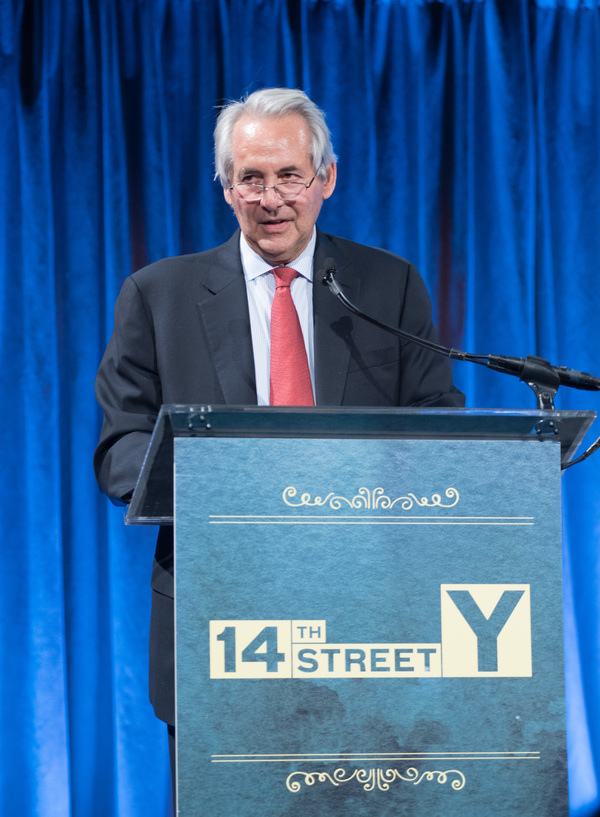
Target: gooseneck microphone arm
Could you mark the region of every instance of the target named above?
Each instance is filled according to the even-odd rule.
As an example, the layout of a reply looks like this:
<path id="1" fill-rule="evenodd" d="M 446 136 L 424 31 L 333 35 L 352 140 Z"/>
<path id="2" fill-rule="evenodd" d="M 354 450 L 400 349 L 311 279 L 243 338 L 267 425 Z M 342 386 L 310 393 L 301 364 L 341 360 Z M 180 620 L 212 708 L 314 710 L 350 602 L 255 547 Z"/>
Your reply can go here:
<path id="1" fill-rule="evenodd" d="M 530 355 L 525 359 L 495 355 L 478 355 L 443 346 L 409 333 L 385 323 L 359 309 L 345 296 L 335 278 L 336 271 L 333 259 L 327 259 L 325 266 L 326 270 L 322 281 L 349 311 L 379 327 L 409 341 L 413 342 L 449 358 L 484 365 L 493 370 L 516 376 L 533 390 L 536 396 L 538 410 L 554 410 L 554 397 L 560 385 L 587 390 L 600 391 L 600 379 L 585 372 L 554 366 L 542 358 Z"/>

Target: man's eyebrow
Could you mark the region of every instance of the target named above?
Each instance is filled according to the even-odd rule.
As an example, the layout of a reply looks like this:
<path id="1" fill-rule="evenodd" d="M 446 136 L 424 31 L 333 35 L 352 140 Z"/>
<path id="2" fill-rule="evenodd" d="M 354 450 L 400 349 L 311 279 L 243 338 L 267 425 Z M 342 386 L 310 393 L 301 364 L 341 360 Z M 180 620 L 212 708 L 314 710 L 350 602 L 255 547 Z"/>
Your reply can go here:
<path id="1" fill-rule="evenodd" d="M 249 167 L 241 167 L 237 175 L 240 177 L 247 175 L 253 175 L 262 176 L 263 172 L 255 168 Z"/>
<path id="2" fill-rule="evenodd" d="M 264 176 L 264 172 L 256 168 L 250 167 L 241 167 L 238 173 L 238 176 L 241 177 L 248 175 Z M 280 175 L 285 173 L 294 172 L 299 172 L 299 169 L 297 165 L 290 165 L 281 168 L 276 171 L 276 175 Z"/>

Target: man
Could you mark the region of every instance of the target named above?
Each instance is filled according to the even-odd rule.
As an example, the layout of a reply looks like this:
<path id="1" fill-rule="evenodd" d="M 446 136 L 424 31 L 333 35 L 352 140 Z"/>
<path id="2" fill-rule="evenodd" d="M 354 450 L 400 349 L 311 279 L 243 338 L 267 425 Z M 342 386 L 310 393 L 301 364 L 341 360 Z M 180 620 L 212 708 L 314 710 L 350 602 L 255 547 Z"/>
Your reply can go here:
<path id="1" fill-rule="evenodd" d="M 322 112 L 300 90 L 264 89 L 222 110 L 215 131 L 216 170 L 241 229 L 224 245 L 202 253 L 159 261 L 126 279 L 116 305 L 114 332 L 97 375 L 97 394 L 105 419 L 94 462 L 99 485 L 115 501 L 127 502 L 133 492 L 159 408 L 163 403 L 256 404 L 282 403 L 272 397 L 273 355 L 280 352 L 271 341 L 271 306 L 278 286 L 273 268 L 290 267 L 297 272 L 289 285 L 301 329 L 307 377 L 305 404 L 349 406 L 463 406 L 464 396 L 453 387 L 450 367 L 444 358 L 400 339 L 347 312 L 326 287 L 312 284 L 327 259 L 334 259 L 339 281 L 350 299 L 381 320 L 428 339 L 436 340 L 429 300 L 419 274 L 410 263 L 390 253 L 321 233 L 315 226 L 323 201 L 332 195 L 336 182 L 336 159 Z M 158 718 L 174 725 L 173 672 L 173 554 L 171 529 L 160 529 L 152 578 L 153 598 L 150 647 L 150 696 Z"/>

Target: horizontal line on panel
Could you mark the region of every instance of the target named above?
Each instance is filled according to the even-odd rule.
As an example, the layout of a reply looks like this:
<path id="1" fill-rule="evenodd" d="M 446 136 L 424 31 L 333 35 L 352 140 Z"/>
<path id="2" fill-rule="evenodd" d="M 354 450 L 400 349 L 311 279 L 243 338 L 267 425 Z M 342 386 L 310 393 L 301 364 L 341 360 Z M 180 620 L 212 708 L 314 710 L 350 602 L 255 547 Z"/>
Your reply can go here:
<path id="1" fill-rule="evenodd" d="M 437 520 L 426 518 L 418 521 L 414 520 L 381 518 L 312 518 L 307 517 L 294 519 L 288 518 L 275 519 L 271 518 L 236 518 L 210 519 L 208 524 L 215 525 L 345 525 L 402 525 L 425 526 L 429 525 L 464 526 L 534 526 L 534 521 L 491 521 L 484 519 L 476 519 L 470 518 Z"/>
<path id="2" fill-rule="evenodd" d="M 356 515 L 319 515 L 297 514 L 275 515 L 263 515 L 219 514 L 209 514 L 209 519 L 257 519 L 261 520 L 266 519 L 315 519 L 319 520 L 324 519 L 356 519 Z M 510 520 L 525 521 L 534 520 L 533 516 L 459 516 L 449 515 L 442 518 L 452 520 Z M 359 519 L 412 520 L 433 519 L 438 520 L 440 516 L 430 516 L 424 515 L 412 516 L 404 515 L 400 516 L 364 515 Z"/>
<path id="3" fill-rule="evenodd" d="M 335 753 L 251 755 L 211 755 L 211 762 L 231 763 L 270 762 L 323 762 L 376 761 L 458 760 L 540 760 L 540 752 L 454 752 L 416 753 Z"/>

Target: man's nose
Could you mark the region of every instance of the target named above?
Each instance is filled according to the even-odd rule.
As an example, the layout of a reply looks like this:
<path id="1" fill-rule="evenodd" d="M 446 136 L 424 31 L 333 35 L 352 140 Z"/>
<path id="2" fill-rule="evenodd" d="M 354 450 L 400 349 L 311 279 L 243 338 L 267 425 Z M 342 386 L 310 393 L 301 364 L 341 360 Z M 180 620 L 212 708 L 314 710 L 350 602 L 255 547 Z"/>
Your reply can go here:
<path id="1" fill-rule="evenodd" d="M 276 208 L 281 205 L 282 201 L 283 201 L 275 187 L 269 186 L 264 189 L 261 199 L 261 203 L 265 208 L 272 209 Z"/>

